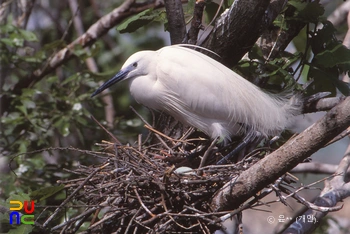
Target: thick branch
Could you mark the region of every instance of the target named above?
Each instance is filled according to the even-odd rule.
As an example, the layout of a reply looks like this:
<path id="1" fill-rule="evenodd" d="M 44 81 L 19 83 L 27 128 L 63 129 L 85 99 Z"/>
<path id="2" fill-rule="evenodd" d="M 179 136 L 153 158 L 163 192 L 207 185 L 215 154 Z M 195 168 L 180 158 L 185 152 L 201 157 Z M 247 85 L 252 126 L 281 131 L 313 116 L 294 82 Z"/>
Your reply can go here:
<path id="1" fill-rule="evenodd" d="M 287 142 L 281 147 L 245 171 L 236 179 L 228 183 L 217 193 L 212 202 L 212 207 L 214 211 L 227 210 L 231 210 L 236 208 L 248 199 L 253 196 L 269 184 L 272 183 L 281 176 L 292 169 L 302 161 L 310 156 L 319 149 L 349 126 L 350 122 L 350 97 L 347 97 L 344 101 L 328 112 L 324 117 L 300 134 Z"/>
<path id="2" fill-rule="evenodd" d="M 224 64 L 230 67 L 236 64 L 242 57 L 254 44 L 259 37 L 266 26 L 265 17 L 265 12 L 269 5 L 270 1 L 268 0 L 262 0 L 258 1 L 254 0 L 236 0 L 233 5 L 218 18 L 211 34 L 202 45 L 202 46 L 210 49 L 221 56 Z"/>
<path id="3" fill-rule="evenodd" d="M 334 107 L 346 98 L 343 96 L 340 97 L 337 97 L 323 98 L 315 102 L 308 103 L 308 104 L 303 107 L 303 112 L 304 114 L 309 113 L 324 111 L 327 111 Z"/>
<path id="4" fill-rule="evenodd" d="M 182 7 L 182 3 L 181 0 L 165 0 L 164 2 L 166 10 L 168 22 L 168 29 L 170 33 L 171 44 L 177 44 L 184 43 L 184 41 L 186 34 L 186 26 Z"/>
<path id="5" fill-rule="evenodd" d="M 188 43 L 191 44 L 195 44 L 197 43 L 197 39 L 200 28 L 202 25 L 202 21 L 203 13 L 205 5 L 205 1 L 203 0 L 197 0 L 195 4 L 193 15 L 193 18 L 191 22 L 191 27 L 188 32 Z"/>

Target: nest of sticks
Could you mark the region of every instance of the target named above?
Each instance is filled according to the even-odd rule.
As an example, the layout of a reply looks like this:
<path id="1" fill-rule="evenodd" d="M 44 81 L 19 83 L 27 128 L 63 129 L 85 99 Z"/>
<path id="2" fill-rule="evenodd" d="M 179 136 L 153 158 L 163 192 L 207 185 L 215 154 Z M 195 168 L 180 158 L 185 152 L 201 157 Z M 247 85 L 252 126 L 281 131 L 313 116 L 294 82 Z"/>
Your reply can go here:
<path id="1" fill-rule="evenodd" d="M 184 156 L 183 149 L 184 145 L 191 145 L 191 139 L 177 141 L 165 136 L 165 143 L 173 142 L 172 155 L 159 144 L 150 146 L 139 143 L 137 146 L 122 145 L 114 138 L 117 143 L 103 142 L 99 152 L 86 152 L 100 158 L 101 165 L 92 167 L 81 166 L 74 171 L 70 171 L 78 176 L 77 180 L 59 181 L 68 191 L 68 196 L 61 206 L 62 207 L 72 203 L 86 208 L 65 222 L 50 229 L 51 232 L 72 233 L 81 232 L 83 223 L 89 221 L 89 227 L 82 233 L 166 233 L 171 232 L 212 233 L 221 227 L 221 217 L 228 212 L 212 212 L 210 203 L 211 199 L 219 189 L 249 167 L 258 161 L 260 157 L 252 156 L 235 164 L 225 165 L 214 165 L 200 166 L 200 157 L 195 157 L 192 161 L 188 155 Z M 193 170 L 182 165 L 196 165 Z M 58 207 L 52 216 L 60 211 Z M 220 152 L 216 152 L 216 157 L 221 156 Z M 153 134 L 159 137 L 158 132 Z M 45 222 L 50 222 L 52 217 Z"/>

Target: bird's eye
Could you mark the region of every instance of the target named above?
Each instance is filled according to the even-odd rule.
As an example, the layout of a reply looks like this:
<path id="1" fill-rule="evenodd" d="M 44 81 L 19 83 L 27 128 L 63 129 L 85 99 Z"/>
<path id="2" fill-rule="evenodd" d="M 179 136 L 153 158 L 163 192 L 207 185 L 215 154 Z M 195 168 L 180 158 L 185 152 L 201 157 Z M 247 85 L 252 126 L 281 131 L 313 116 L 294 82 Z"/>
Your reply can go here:
<path id="1" fill-rule="evenodd" d="M 138 64 L 136 62 L 131 65 L 135 68 L 136 68 Z"/>

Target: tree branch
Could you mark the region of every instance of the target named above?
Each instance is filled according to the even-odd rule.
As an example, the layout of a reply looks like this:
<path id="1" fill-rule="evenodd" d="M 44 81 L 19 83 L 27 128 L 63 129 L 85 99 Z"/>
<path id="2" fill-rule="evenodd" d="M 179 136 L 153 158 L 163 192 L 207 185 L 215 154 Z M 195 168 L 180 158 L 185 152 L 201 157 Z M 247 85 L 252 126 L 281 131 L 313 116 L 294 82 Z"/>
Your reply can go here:
<path id="1" fill-rule="evenodd" d="M 303 112 L 304 114 L 309 113 L 324 111 L 327 111 L 334 107 L 346 98 L 343 96 L 339 97 L 337 97 L 323 98 L 314 102 L 309 103 L 303 107 Z"/>
<path id="2" fill-rule="evenodd" d="M 200 28 L 202 25 L 202 18 L 205 5 L 206 4 L 204 0 L 197 0 L 195 4 L 193 15 L 193 18 L 191 22 L 191 27 L 188 32 L 188 43 L 191 44 L 195 44 L 197 43 L 197 39 Z"/>
<path id="3" fill-rule="evenodd" d="M 171 44 L 178 44 L 186 42 L 184 40 L 186 36 L 186 26 L 182 7 L 182 3 L 181 0 L 165 0 L 164 2 L 166 10 L 168 22 L 168 29 L 170 33 Z"/>
<path id="4" fill-rule="evenodd" d="M 311 162 L 307 163 L 303 163 L 298 165 L 290 171 L 293 173 L 305 173 L 324 174 L 333 174 L 336 172 L 338 165 L 321 163 L 319 162 Z"/>
<path id="5" fill-rule="evenodd" d="M 269 184 L 272 183 L 281 176 L 292 169 L 302 161 L 310 156 L 349 126 L 350 122 L 350 97 L 347 97 L 345 100 L 331 110 L 321 119 L 313 125 L 297 136 L 291 139 L 281 147 L 258 162 L 250 168 L 242 173 L 239 177 L 225 185 L 215 196 L 212 201 L 212 209 L 216 211 L 231 210 L 236 208 L 245 201 L 257 193 Z"/>
<path id="6" fill-rule="evenodd" d="M 264 28 L 266 28 L 266 23 L 264 20 L 265 14 L 270 2 L 269 0 L 263 0 L 259 1 L 253 0 L 236 0 L 233 5 L 222 14 L 217 20 L 212 32 L 202 45 L 203 46 L 215 52 L 221 56 L 223 64 L 230 67 L 236 64 L 242 57 L 254 44 L 261 34 Z"/>

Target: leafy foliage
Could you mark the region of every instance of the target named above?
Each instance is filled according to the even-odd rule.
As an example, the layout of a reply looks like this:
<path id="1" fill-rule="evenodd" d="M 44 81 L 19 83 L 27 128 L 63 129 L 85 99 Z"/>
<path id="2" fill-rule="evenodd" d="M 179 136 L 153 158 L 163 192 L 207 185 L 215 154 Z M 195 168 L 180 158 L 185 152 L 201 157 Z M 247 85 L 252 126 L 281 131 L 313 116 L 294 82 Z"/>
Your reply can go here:
<path id="1" fill-rule="evenodd" d="M 26 30 L 16 27 L 10 19 L 8 23 L 0 26 L 1 98 L 1 126 L 0 149 L 3 156 L 0 163 L 1 205 L 8 207 L 7 199 L 13 199 L 12 194 L 26 194 L 28 200 L 33 199 L 41 205 L 55 205 L 66 197 L 62 186 L 57 186 L 57 181 L 75 177 L 64 170 L 80 163 L 87 164 L 97 163 L 98 159 L 84 155 L 73 150 L 65 151 L 67 146 L 72 146 L 87 149 L 94 147 L 94 143 L 106 138 L 101 131 L 97 131 L 98 126 L 90 120 L 90 115 L 94 115 L 102 124 L 106 124 L 103 112 L 103 105 L 99 98 L 91 99 L 90 95 L 98 86 L 97 81 L 107 79 L 120 68 L 120 62 L 126 59 L 121 54 L 130 54 L 138 50 L 163 45 L 163 40 L 157 36 L 150 38 L 143 38 L 138 36 L 131 40 L 124 40 L 119 34 L 115 38 L 124 50 L 119 51 L 108 49 L 108 45 L 98 41 L 88 50 L 78 46 L 72 47 L 75 58 L 44 77 L 36 77 L 37 72 L 44 67 L 49 66 L 48 62 L 53 54 L 67 45 L 63 37 L 69 41 L 76 37 L 68 28 L 63 36 L 56 32 L 57 28 L 50 25 L 46 28 L 37 27 L 33 30 Z M 128 95 L 120 96 L 127 93 L 123 84 L 117 91 L 114 103 L 118 106 L 118 115 L 115 119 L 116 130 L 112 134 L 124 136 L 120 140 L 127 141 L 139 133 L 142 125 L 138 117 L 129 110 L 130 100 Z M 8 216 L 0 214 L 1 229 L 5 228 L 10 233 L 29 233 L 34 230 L 24 226 L 10 226 Z M 85 64 L 87 58 L 94 56 L 98 62 L 99 69 L 105 73 L 93 73 L 88 70 Z M 58 7 L 51 10 L 62 14 L 61 22 L 70 22 L 71 13 L 65 10 L 60 12 Z M 145 29 L 139 29 L 140 36 L 144 34 Z M 91 22 L 86 22 L 91 25 L 96 19 L 90 18 Z M 50 19 L 40 21 L 50 24 Z M 28 79 L 34 80 L 29 84 L 25 84 Z M 47 218 L 49 211 L 40 218 Z M 78 208 L 73 212 L 79 212 Z"/>
<path id="2" fill-rule="evenodd" d="M 335 36 L 336 30 L 330 22 L 323 18 L 324 8 L 317 2 L 306 2 L 299 0 L 289 1 L 284 13 L 277 18 L 274 24 L 282 30 L 288 30 L 290 24 L 296 21 L 301 21 L 307 24 L 305 28 L 294 40 L 296 48 L 300 48 L 294 53 L 283 52 L 277 57 L 271 60 L 266 60 L 258 46 L 254 46 L 249 55 L 249 60 L 245 59 L 240 62 L 237 68 L 240 72 L 251 78 L 252 81 L 261 85 L 270 90 L 279 90 L 289 86 L 295 85 L 295 76 L 299 77 L 304 76 L 306 81 L 312 81 L 311 86 L 310 84 L 305 92 L 309 95 L 319 92 L 327 91 L 335 95 L 338 89 L 343 95 L 349 95 L 349 84 L 344 82 L 339 79 L 340 75 L 349 73 L 350 69 L 349 63 L 350 59 L 350 50 L 345 47 Z M 258 81 L 252 78 L 258 75 Z M 315 30 L 310 30 L 312 24 Z"/>
<path id="3" fill-rule="evenodd" d="M 90 94 L 98 85 L 97 81 L 106 79 L 119 69 L 126 57 L 137 50 L 148 49 L 157 49 L 163 45 L 163 39 L 156 36 L 146 37 L 146 30 L 155 22 L 164 24 L 165 30 L 167 22 L 165 11 L 149 9 L 130 17 L 121 23 L 116 29 L 121 33 L 133 33 L 124 37 L 114 34 L 112 40 L 101 40 L 87 51 L 79 46 L 72 48 L 76 58 L 43 78 L 37 79 L 25 87 L 20 87 L 21 83 L 34 76 L 37 70 L 47 66 L 51 55 L 67 45 L 66 41 L 71 41 L 77 37 L 71 29 L 70 19 L 71 13 L 56 7 L 55 13 L 61 13 L 59 23 L 42 29 L 38 26 L 33 30 L 24 30 L 14 26 L 11 22 L 0 26 L 0 49 L 2 106 L 0 147 L 10 166 L 5 168 L 6 173 L 0 176 L 2 205 L 8 207 L 8 199 L 34 199 L 42 204 L 51 205 L 65 197 L 62 186 L 56 186 L 58 180 L 72 179 L 72 175 L 63 170 L 83 163 L 87 164 L 97 162 L 96 158 L 81 157 L 80 153 L 69 151 L 51 152 L 45 160 L 41 150 L 51 146 L 64 147 L 71 145 L 78 146 L 85 149 L 93 147 L 93 143 L 105 138 L 90 119 L 91 112 L 102 124 L 106 124 L 103 113 L 103 105 L 99 99 L 90 100 Z M 324 19 L 324 8 L 317 1 L 309 2 L 298 0 L 292 0 L 273 24 L 283 30 L 288 30 L 293 21 L 304 22 L 308 25 L 294 40 L 298 52 L 292 53 L 282 52 L 274 59 L 265 59 L 259 46 L 254 46 L 247 58 L 241 61 L 236 69 L 246 77 L 269 90 L 278 90 L 296 84 L 295 77 L 301 77 L 312 82 L 307 91 L 308 94 L 324 91 L 331 91 L 334 96 L 338 90 L 345 95 L 349 95 L 349 85 L 339 80 L 340 74 L 349 73 L 350 67 L 350 51 L 335 38 L 336 29 Z M 123 136 L 122 141 L 127 141 L 141 131 L 142 122 L 129 109 L 130 99 L 126 91 L 126 85 L 122 85 L 113 92 L 114 101 L 118 111 L 115 118 L 115 128 L 111 130 L 114 135 Z M 220 9 L 218 3 L 210 2 L 205 9 L 205 24 L 211 22 L 216 15 L 232 4 L 233 0 L 227 0 Z M 91 57 L 96 58 L 100 70 L 106 72 L 97 74 L 88 71 L 84 61 Z M 15 229 L 8 227 L 9 233 L 28 233 L 32 231 L 30 227 L 20 226 Z M 195 1 L 190 0 L 186 12 L 190 21 Z M 95 19 L 90 16 L 84 24 L 89 25 L 93 24 Z M 67 27 L 62 33 L 57 29 L 61 22 Z M 8 225 L 8 218 L 0 213 L 0 220 Z M 89 13 L 92 9 L 84 8 Z M 77 208 L 74 212 L 80 212 Z"/>
<path id="4" fill-rule="evenodd" d="M 308 2 L 303 1 L 299 0 L 298 0 L 287 1 L 289 5 L 294 7 L 295 9 L 293 17 L 293 19 L 295 19 L 303 21 L 307 23 L 313 23 L 317 24 L 320 20 L 322 16 L 324 13 L 324 8 L 318 1 Z"/>
<path id="5" fill-rule="evenodd" d="M 344 82 L 339 79 L 339 76 L 343 73 L 349 73 L 350 69 L 350 50 L 343 46 L 341 42 L 336 39 L 334 35 L 336 31 L 332 24 L 326 21 L 323 25 L 323 28 L 316 30 L 316 32 L 311 35 L 311 47 L 314 57 L 311 63 L 310 69 L 308 75 L 308 79 L 313 79 L 314 81 L 315 89 L 321 91 L 326 91 L 332 88 L 332 93 L 335 94 L 335 87 L 343 94 L 347 96 L 350 94 L 349 89 L 349 84 Z"/>
<path id="6" fill-rule="evenodd" d="M 150 23 L 151 22 L 155 22 L 155 21 L 164 23 L 166 25 L 167 20 L 166 18 L 166 14 L 164 10 L 158 10 L 148 9 L 135 15 L 130 17 L 122 22 L 117 28 L 117 30 L 121 33 L 129 33 L 133 32 L 142 27 Z"/>

